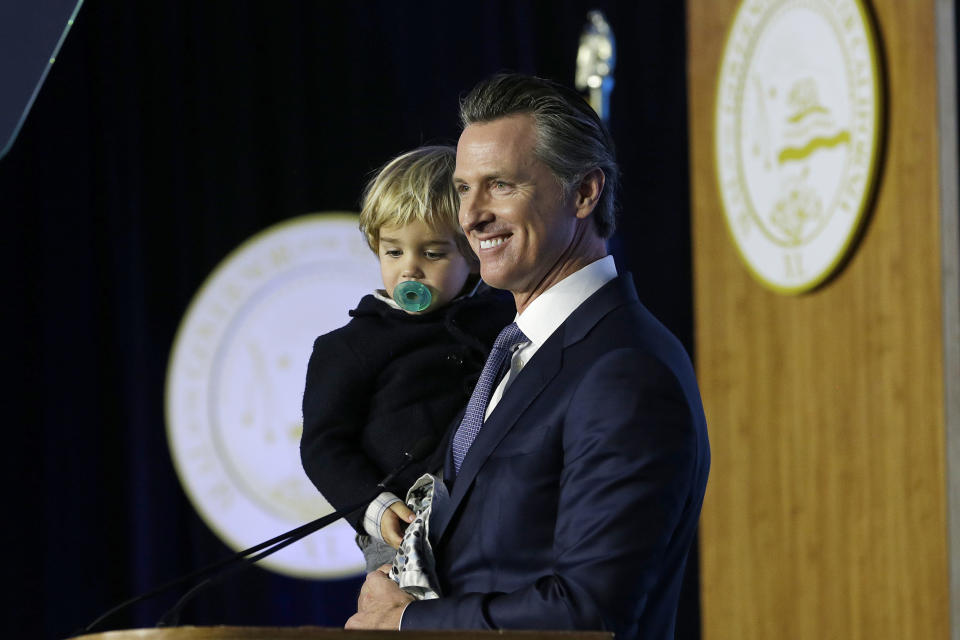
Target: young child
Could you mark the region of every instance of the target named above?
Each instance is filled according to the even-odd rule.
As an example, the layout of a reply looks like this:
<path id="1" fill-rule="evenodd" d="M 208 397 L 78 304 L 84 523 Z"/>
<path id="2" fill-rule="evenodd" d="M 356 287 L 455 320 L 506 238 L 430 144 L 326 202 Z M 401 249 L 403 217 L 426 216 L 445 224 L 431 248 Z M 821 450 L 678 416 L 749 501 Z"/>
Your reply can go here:
<path id="1" fill-rule="evenodd" d="M 300 449 L 304 470 L 324 497 L 338 510 L 356 504 L 375 492 L 380 481 L 404 461 L 404 454 L 427 437 L 436 449 L 451 421 L 466 405 L 493 341 L 501 329 L 516 316 L 512 301 L 479 282 L 479 264 L 458 224 L 459 198 L 452 183 L 456 149 L 442 145 L 417 148 L 390 161 L 365 188 L 359 226 L 379 260 L 384 288 L 362 298 L 346 326 L 316 339 L 308 367 L 303 403 L 304 426 Z M 406 468 L 376 500 L 345 518 L 358 532 L 357 541 L 364 553 L 368 572 L 391 560 L 413 515 L 402 500 L 412 483 L 428 469 L 430 457 Z M 392 297 L 399 284 L 413 281 L 426 286 L 431 304 L 422 311 L 405 311 Z"/>

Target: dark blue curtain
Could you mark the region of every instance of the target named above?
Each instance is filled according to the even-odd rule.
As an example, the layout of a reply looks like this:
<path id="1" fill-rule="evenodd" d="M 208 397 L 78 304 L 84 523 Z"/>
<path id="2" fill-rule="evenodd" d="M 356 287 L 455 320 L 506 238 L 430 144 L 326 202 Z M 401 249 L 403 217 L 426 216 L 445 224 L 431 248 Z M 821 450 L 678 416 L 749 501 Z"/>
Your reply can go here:
<path id="1" fill-rule="evenodd" d="M 0 208 L 3 212 L 8 366 L 4 526 L 7 625 L 21 637 L 64 638 L 111 605 L 229 553 L 201 521 L 181 489 L 167 449 L 163 410 L 164 377 L 174 333 L 191 298 L 212 268 L 247 237 L 282 219 L 317 210 L 354 209 L 369 172 L 394 155 L 425 142 L 456 142 L 458 98 L 483 76 L 509 68 L 572 83 L 577 42 L 589 8 L 604 9 L 619 41 L 611 126 L 623 169 L 622 213 L 613 248 L 621 267 L 634 272 L 643 301 L 692 348 L 683 3 L 675 0 L 632 1 L 346 2 L 293 1 L 105 2 L 87 0 L 10 154 L 0 161 Z M 182 619 L 190 624 L 341 625 L 354 609 L 360 578 L 322 582 L 287 578 L 256 568 L 196 599 Z M 699 638 L 696 560 L 694 554 L 678 623 L 678 637 Z M 152 626 L 177 593 L 138 606 L 110 622 L 109 628 Z"/>

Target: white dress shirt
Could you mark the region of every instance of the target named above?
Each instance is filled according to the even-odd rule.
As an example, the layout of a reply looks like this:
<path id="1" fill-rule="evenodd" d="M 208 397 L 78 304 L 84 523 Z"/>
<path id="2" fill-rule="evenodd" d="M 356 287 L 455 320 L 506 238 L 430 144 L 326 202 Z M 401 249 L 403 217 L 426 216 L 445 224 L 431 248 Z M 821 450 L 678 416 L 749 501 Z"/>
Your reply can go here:
<path id="1" fill-rule="evenodd" d="M 516 316 L 515 321 L 529 341 L 517 346 L 511 359 L 510 369 L 492 394 L 484 418 L 486 420 L 512 382 L 524 366 L 555 331 L 582 303 L 605 284 L 617 276 L 617 271 L 613 257 L 608 255 L 582 268 L 554 285 L 534 299 L 524 311 Z"/>

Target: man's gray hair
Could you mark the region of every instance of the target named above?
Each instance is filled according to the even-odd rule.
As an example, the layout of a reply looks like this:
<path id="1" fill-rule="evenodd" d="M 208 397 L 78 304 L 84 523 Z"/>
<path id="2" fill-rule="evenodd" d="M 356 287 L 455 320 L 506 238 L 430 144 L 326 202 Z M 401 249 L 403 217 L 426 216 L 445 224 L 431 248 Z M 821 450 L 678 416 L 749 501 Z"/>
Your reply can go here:
<path id="1" fill-rule="evenodd" d="M 569 197 L 587 173 L 597 168 L 603 171 L 605 178 L 603 190 L 592 215 L 600 238 L 610 238 L 615 228 L 615 207 L 619 176 L 612 139 L 596 113 L 578 93 L 550 80 L 519 74 L 498 74 L 480 82 L 461 100 L 460 109 L 461 124 L 464 128 L 471 124 L 490 122 L 510 115 L 531 114 L 536 126 L 537 140 L 534 152 L 537 158 L 551 170 L 563 189 L 565 197 Z"/>

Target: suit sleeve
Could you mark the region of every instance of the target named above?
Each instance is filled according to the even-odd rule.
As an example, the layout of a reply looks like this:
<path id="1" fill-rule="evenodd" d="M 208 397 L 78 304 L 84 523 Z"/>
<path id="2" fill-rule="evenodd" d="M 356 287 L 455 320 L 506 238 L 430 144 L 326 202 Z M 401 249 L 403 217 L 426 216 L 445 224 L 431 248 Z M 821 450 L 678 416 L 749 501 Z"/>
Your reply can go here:
<path id="1" fill-rule="evenodd" d="M 605 629 L 618 631 L 627 630 L 662 575 L 662 562 L 688 507 L 695 480 L 698 439 L 693 412 L 674 373 L 661 362 L 638 350 L 621 349 L 602 356 L 585 372 L 571 395 L 563 417 L 562 455 L 553 550 L 553 571 L 510 593 L 477 593 L 412 603 L 404 613 L 403 628 Z M 509 530 L 497 533 L 509 537 Z"/>
<path id="2" fill-rule="evenodd" d="M 361 445 L 362 431 L 367 418 L 367 403 L 372 394 L 377 369 L 363 362 L 337 331 L 317 338 L 309 361 L 303 400 L 303 432 L 300 445 L 301 461 L 306 474 L 328 502 L 336 509 L 346 508 L 365 499 L 374 492 L 382 475 L 376 464 L 367 456 Z M 363 533 L 363 508 L 345 517 L 357 531 Z"/>

